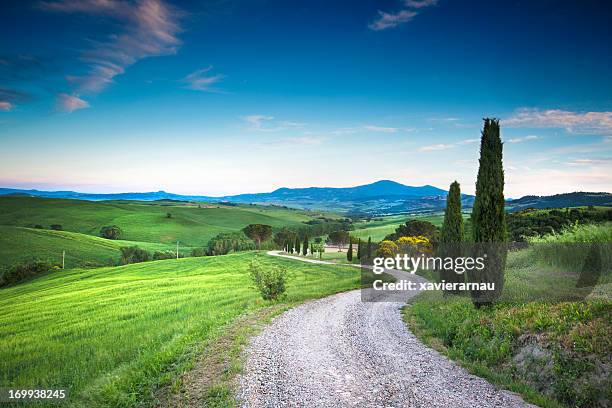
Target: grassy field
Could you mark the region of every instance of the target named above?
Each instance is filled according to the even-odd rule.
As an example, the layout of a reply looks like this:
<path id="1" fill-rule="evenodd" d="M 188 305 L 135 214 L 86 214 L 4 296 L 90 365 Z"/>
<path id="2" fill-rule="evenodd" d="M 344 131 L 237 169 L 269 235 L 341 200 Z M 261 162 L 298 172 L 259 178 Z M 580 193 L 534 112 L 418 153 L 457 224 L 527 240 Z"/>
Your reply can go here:
<path id="1" fill-rule="evenodd" d="M 361 221 L 354 224 L 355 230 L 350 232 L 351 236 L 365 240 L 371 237 L 373 241 L 378 242 L 384 239 L 385 236 L 394 232 L 397 227 L 402 224 L 411 219 L 416 219 L 430 222 L 439 227 L 442 225 L 444 217 L 443 213 L 436 213 L 434 214 L 404 215 L 399 215 L 382 217 L 378 217 L 370 221 Z M 464 214 L 464 217 L 469 216 Z"/>
<path id="2" fill-rule="evenodd" d="M 236 231 L 251 223 L 260 223 L 278 227 L 290 225 L 298 225 L 315 217 L 320 213 L 272 207 L 241 205 L 237 206 L 209 205 L 202 203 L 200 208 L 195 204 L 176 203 L 172 205 L 164 205 L 148 202 L 96 202 L 62 199 L 50 199 L 31 197 L 0 197 L 0 225 L 32 227 L 38 224 L 48 229 L 51 224 L 59 224 L 66 231 L 98 236 L 101 226 L 118 225 L 123 231 L 122 240 L 172 244 L 179 240 L 184 246 L 202 246 L 218 233 Z M 166 217 L 167 212 L 171 214 L 171 218 Z"/>
<path id="3" fill-rule="evenodd" d="M 542 246 L 536 246 L 524 250 L 510 252 L 506 269 L 505 286 L 501 301 L 492 307 L 475 309 L 468 296 L 444 296 L 440 293 L 425 292 L 419 295 L 405 310 L 405 318 L 411 328 L 423 341 L 457 361 L 474 373 L 510 390 L 520 393 L 530 401 L 544 407 L 604 407 L 612 400 L 612 381 L 606 368 L 612 363 L 612 340 L 609 334 L 612 329 L 612 269 L 609 262 L 603 264 L 603 271 L 595 287 L 576 288 L 579 272 L 570 265 L 555 265 L 542 256 Z M 609 226 L 586 226 L 550 240 L 563 242 L 581 237 L 610 234 Z M 610 250 L 609 243 L 601 248 L 603 252 Z"/>
<path id="4" fill-rule="evenodd" d="M 89 235 L 65 231 L 59 231 L 7 226 L 0 226 L 0 266 L 34 258 L 48 261 L 61 266 L 62 256 L 62 251 L 65 251 L 65 268 L 82 267 L 92 267 L 113 265 L 119 260 L 121 247 L 136 245 L 151 252 L 158 251 L 175 250 L 175 245 L 121 240 L 111 240 Z M 189 253 L 191 248 L 180 247 L 179 252 L 185 254 Z"/>
<path id="5" fill-rule="evenodd" d="M 70 390 L 72 403 L 79 406 L 133 406 L 152 401 L 153 391 L 167 384 L 188 367 L 202 342 L 218 333 L 224 326 L 242 314 L 253 312 L 268 305 L 250 285 L 247 271 L 248 263 L 257 254 L 249 252 L 223 256 L 159 261 L 109 268 L 57 271 L 29 282 L 0 290 L 0 386 L 18 386 L 22 388 L 64 388 Z M 264 265 L 277 264 L 286 265 L 291 272 L 285 303 L 289 304 L 359 287 L 361 274 L 358 268 L 310 264 L 259 255 Z"/>

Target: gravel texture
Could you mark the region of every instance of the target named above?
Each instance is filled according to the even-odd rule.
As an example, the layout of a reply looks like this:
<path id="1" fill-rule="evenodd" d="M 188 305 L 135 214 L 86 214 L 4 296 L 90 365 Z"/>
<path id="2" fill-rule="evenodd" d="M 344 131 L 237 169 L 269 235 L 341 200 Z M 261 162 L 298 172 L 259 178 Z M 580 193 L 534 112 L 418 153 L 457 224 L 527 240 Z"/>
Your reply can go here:
<path id="1" fill-rule="evenodd" d="M 279 316 L 258 336 L 253 339 L 248 349 L 244 373 L 240 378 L 239 403 L 243 407 L 432 407 L 530 407 L 516 394 L 497 389 L 485 380 L 472 375 L 434 350 L 424 346 L 406 327 L 399 312 L 404 302 L 362 302 L 359 290 L 339 294 L 306 303 Z M 423 279 L 416 276 L 408 279 Z"/>

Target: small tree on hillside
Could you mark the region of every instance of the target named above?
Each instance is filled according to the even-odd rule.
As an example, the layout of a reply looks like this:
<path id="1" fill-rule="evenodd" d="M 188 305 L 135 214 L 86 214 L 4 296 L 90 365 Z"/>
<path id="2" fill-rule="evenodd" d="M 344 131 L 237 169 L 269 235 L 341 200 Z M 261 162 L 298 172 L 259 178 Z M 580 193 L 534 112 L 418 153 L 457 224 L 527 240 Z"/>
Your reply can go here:
<path id="1" fill-rule="evenodd" d="M 473 241 L 480 247 L 480 252 L 486 252 L 488 257 L 483 270 L 473 272 L 473 282 L 495 283 L 495 291 L 472 291 L 472 300 L 476 307 L 491 304 L 500 297 L 503 288 L 505 263 L 507 254 L 505 244 L 507 240 L 505 214 L 503 156 L 503 146 L 500 136 L 499 120 L 486 118 L 481 139 L 479 167 L 476 185 L 476 194 L 471 217 Z"/>
<path id="2" fill-rule="evenodd" d="M 359 237 L 357 245 L 357 252 L 356 256 L 359 261 L 361 258 L 361 240 Z"/>
<path id="3" fill-rule="evenodd" d="M 101 228 L 100 232 L 100 236 L 107 239 L 115 240 L 119 239 L 122 233 L 121 229 L 118 226 L 114 225 L 112 226 L 105 226 Z"/>
<path id="4" fill-rule="evenodd" d="M 261 242 L 268 240 L 272 234 L 272 228 L 270 225 L 260 224 L 249 224 L 242 230 L 246 236 L 253 240 L 257 244 L 257 249 L 261 249 Z"/>
<path id="5" fill-rule="evenodd" d="M 302 247 L 302 252 L 304 256 L 307 256 L 308 252 L 309 244 L 308 237 L 309 236 L 305 235 Z"/>
<path id="6" fill-rule="evenodd" d="M 353 256 L 353 246 L 352 241 L 350 241 L 347 253 L 347 260 L 350 262 L 352 262 Z"/>
<path id="7" fill-rule="evenodd" d="M 461 256 L 461 244 L 464 239 L 464 233 L 463 220 L 461 212 L 461 200 L 460 187 L 459 183 L 455 181 L 450 186 L 447 198 L 445 213 L 441 234 L 441 240 L 440 255 L 443 257 L 449 257 L 456 258 Z M 458 274 L 451 270 L 442 269 L 441 272 L 441 278 L 448 282 L 464 282 L 464 274 Z"/>
<path id="8" fill-rule="evenodd" d="M 330 233 L 328 237 L 330 242 L 333 244 L 338 246 L 340 250 L 342 249 L 345 244 L 349 241 L 349 233 L 346 231 L 335 231 Z"/>

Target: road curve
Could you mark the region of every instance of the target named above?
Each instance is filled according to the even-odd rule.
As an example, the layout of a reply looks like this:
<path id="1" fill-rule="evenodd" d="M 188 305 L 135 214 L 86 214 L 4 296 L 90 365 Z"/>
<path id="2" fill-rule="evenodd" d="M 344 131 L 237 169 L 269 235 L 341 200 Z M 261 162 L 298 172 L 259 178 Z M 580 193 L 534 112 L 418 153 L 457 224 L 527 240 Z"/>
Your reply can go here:
<path id="1" fill-rule="evenodd" d="M 248 348 L 244 372 L 241 376 L 238 399 L 241 406 L 250 408 L 269 407 L 517 407 L 532 407 L 515 394 L 497 389 L 485 380 L 472 375 L 437 352 L 425 346 L 405 327 L 400 312 L 403 302 L 361 302 L 360 290 L 338 294 L 303 304 L 278 317 L 259 335 L 254 338 Z M 402 279 L 423 279 L 416 276 L 404 275 Z M 275 256 L 284 256 L 278 253 L 269 253 Z"/>

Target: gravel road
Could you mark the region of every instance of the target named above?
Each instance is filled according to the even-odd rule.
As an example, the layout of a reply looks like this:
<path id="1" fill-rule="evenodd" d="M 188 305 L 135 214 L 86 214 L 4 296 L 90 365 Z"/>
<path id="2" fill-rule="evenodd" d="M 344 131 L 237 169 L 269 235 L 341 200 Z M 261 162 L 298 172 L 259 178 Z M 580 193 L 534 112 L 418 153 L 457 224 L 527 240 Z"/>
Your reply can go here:
<path id="1" fill-rule="evenodd" d="M 339 294 L 306 303 L 279 316 L 258 336 L 253 339 L 247 351 L 247 359 L 244 372 L 240 379 L 238 398 L 242 407 L 478 407 L 530 407 L 517 395 L 497 389 L 485 380 L 470 374 L 437 352 L 423 345 L 406 327 L 399 312 L 404 302 L 362 302 L 359 290 Z M 416 276 L 407 279 L 423 279 Z"/>

